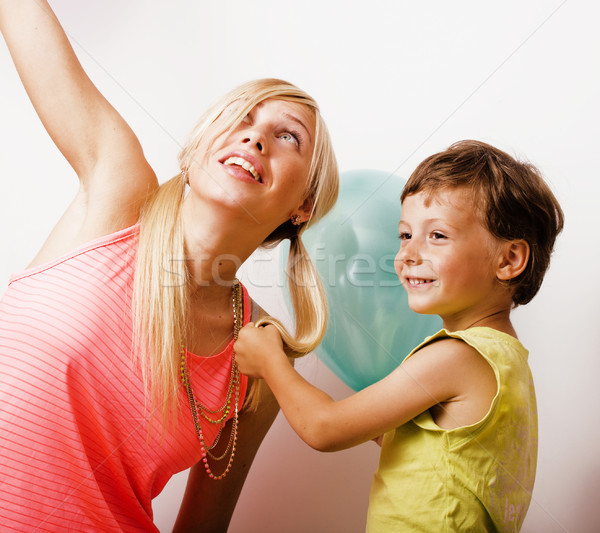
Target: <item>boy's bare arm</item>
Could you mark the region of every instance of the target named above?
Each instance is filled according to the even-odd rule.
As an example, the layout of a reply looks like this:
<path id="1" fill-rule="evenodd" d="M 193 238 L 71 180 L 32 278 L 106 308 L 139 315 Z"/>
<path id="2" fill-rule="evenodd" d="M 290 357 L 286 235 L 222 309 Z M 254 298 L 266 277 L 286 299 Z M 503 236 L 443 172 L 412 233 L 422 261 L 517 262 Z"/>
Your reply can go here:
<path id="1" fill-rule="evenodd" d="M 491 371 L 494 384 L 493 372 L 487 363 L 480 365 L 482 358 L 475 350 L 459 340 L 448 339 L 426 346 L 407 360 L 384 379 L 349 397 L 336 402 L 328 395 L 310 384 L 290 366 L 281 347 L 281 342 L 275 328 L 258 328 L 246 327 L 241 333 L 235 348 L 241 371 L 251 375 L 264 377 L 277 399 L 290 425 L 307 444 L 322 451 L 334 451 L 347 448 L 375 438 L 384 433 L 401 425 L 434 406 L 452 406 L 450 422 L 460 425 L 476 422 L 484 416 L 496 391 L 481 387 L 477 384 Z"/>

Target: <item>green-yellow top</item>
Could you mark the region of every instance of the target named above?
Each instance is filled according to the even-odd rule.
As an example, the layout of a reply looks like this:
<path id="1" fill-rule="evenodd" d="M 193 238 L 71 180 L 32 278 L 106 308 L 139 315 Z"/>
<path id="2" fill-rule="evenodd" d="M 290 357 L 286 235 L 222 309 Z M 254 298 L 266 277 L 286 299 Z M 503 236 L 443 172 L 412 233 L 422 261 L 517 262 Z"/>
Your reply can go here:
<path id="1" fill-rule="evenodd" d="M 429 411 L 386 434 L 383 441 L 379 467 L 372 484 L 367 524 L 367 533 L 402 531 L 407 532 L 475 532 L 490 531 L 513 532 L 519 531 L 530 503 L 536 468 L 538 435 L 536 402 L 532 376 L 527 362 L 528 352 L 514 337 L 490 328 L 477 327 L 462 331 L 451 332 L 441 330 L 412 351 L 408 358 L 424 345 L 441 338 L 452 337 L 461 339 L 477 350 L 493 368 L 498 385 L 490 410 L 482 420 L 473 425 L 446 430 L 436 425 Z"/>

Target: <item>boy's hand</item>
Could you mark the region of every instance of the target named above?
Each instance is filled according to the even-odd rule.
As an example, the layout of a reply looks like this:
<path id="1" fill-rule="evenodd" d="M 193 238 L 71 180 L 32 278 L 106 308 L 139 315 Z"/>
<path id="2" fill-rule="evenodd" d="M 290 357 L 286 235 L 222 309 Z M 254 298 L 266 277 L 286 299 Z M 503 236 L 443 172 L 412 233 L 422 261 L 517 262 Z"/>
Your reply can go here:
<path id="1" fill-rule="evenodd" d="M 240 372 L 250 377 L 257 378 L 265 378 L 265 374 L 269 365 L 281 358 L 287 361 L 287 358 L 283 350 L 283 344 L 278 331 L 274 326 L 270 325 L 262 327 L 255 327 L 251 321 L 239 331 L 238 338 L 234 345 L 234 350 L 236 359 Z"/>

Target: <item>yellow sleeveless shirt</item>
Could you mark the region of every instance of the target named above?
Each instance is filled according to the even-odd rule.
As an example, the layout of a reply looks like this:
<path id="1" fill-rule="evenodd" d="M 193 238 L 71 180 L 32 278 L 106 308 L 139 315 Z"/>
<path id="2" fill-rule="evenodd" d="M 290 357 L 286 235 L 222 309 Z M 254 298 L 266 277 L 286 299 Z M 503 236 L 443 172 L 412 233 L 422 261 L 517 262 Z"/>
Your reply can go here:
<path id="1" fill-rule="evenodd" d="M 477 327 L 462 331 L 450 332 L 443 330 L 428 338 L 410 353 L 409 357 L 426 344 L 442 338 L 451 337 L 461 339 L 474 348 L 490 363 L 498 384 L 497 392 L 485 417 L 476 424 L 448 430 L 437 427 L 429 411 L 384 435 L 379 466 L 372 483 L 367 523 L 367 533 L 416 532 L 438 533 L 449 532 L 519 532 L 529 505 L 534 482 L 537 456 L 537 409 L 532 376 L 527 362 L 528 352 L 516 338 L 493 329 Z"/>

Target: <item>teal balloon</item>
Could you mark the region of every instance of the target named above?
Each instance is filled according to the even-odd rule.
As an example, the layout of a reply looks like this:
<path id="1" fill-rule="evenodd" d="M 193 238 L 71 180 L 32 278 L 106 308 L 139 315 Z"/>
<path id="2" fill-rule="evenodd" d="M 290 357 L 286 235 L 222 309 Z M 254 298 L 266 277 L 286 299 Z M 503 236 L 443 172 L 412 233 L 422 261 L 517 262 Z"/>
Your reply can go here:
<path id="1" fill-rule="evenodd" d="M 407 296 L 394 270 L 394 259 L 399 247 L 398 227 L 401 211 L 400 197 L 405 181 L 398 176 L 377 170 L 355 170 L 342 173 L 338 201 L 330 213 L 303 234 L 303 241 L 321 277 L 327 294 L 329 307 L 329 324 L 324 338 L 316 353 L 334 373 L 353 390 L 358 391 L 383 378 L 398 366 L 410 351 L 426 337 L 441 329 L 441 319 L 434 315 L 420 315 L 409 309 Z"/>

